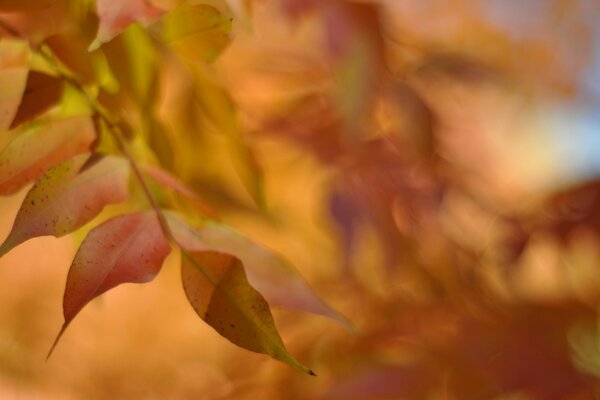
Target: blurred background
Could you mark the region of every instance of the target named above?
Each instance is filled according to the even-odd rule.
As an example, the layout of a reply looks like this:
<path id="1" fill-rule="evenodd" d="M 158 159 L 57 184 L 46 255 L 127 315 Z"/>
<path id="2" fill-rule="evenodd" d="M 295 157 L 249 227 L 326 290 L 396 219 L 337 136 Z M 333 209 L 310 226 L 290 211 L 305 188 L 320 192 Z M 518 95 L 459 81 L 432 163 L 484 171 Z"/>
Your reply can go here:
<path id="1" fill-rule="evenodd" d="M 62 323 L 62 297 L 67 271 L 81 237 L 32 239 L 0 260 L 0 399 L 321 399 L 325 400 L 442 399 L 580 400 L 600 397 L 600 269 L 600 4 L 595 0 L 370 0 L 230 0 L 228 10 L 234 18 L 231 40 L 209 67 L 195 66 L 192 85 L 171 59 L 157 61 L 156 101 L 149 107 L 152 123 L 141 122 L 147 115 L 131 110 L 131 125 L 147 131 L 158 162 L 196 190 L 225 222 L 290 261 L 324 300 L 353 323 L 354 330 L 323 317 L 274 308 L 274 318 L 289 351 L 317 373 L 318 378 L 303 375 L 280 362 L 235 347 L 198 319 L 181 289 L 178 251 L 172 251 L 156 281 L 145 285 L 122 285 L 87 306 L 69 328 L 48 362 L 44 357 Z M 0 199 L 0 237 L 7 235 L 25 192 Z M 118 37 L 102 48 L 114 72 L 120 42 Z M 221 135 L 221 130 L 234 131 L 235 141 Z M 134 91 L 115 73 L 122 89 Z"/>

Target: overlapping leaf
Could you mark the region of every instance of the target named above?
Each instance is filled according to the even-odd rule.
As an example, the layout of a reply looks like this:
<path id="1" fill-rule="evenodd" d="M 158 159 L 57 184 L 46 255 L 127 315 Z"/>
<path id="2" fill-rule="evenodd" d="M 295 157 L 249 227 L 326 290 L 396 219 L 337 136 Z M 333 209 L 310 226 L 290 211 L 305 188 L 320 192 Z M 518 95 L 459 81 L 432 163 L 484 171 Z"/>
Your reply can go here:
<path id="1" fill-rule="evenodd" d="M 61 79 L 45 74 L 34 71 L 30 71 L 28 76 L 25 90 L 20 104 L 12 122 L 10 128 L 13 128 L 38 116 L 44 113 L 59 103 L 63 90 L 63 82 Z"/>
<path id="2" fill-rule="evenodd" d="M 207 5 L 201 4 L 197 5 L 183 5 L 165 15 L 152 29 L 166 42 L 190 59 L 199 59 L 209 62 L 214 60 L 230 41 L 231 19 L 221 13 L 214 7 Z"/>
<path id="3" fill-rule="evenodd" d="M 244 262 L 248 279 L 252 286 L 265 296 L 269 304 L 322 315 L 336 320 L 347 326 L 347 321 L 318 298 L 297 271 L 280 257 L 263 247 L 253 242 L 234 230 L 216 222 L 208 222 L 198 228 L 192 227 L 177 215 L 173 213 L 167 213 L 166 218 L 177 243 L 186 249 L 198 251 L 214 250 L 234 255 Z"/>
<path id="4" fill-rule="evenodd" d="M 73 319 L 88 302 L 110 289 L 122 283 L 143 283 L 151 281 L 158 273 L 164 260 L 170 251 L 168 243 L 164 236 L 159 222 L 154 212 L 140 212 L 131 214 L 121 215 L 109 220 L 90 231 L 78 251 L 69 271 L 63 302 L 63 309 L 65 321 L 53 346 L 51 352 L 67 327 Z"/>
<path id="5" fill-rule="evenodd" d="M 268 304 L 261 294 L 254 289 L 249 283 L 240 260 L 228 254 L 211 251 L 189 251 L 183 248 L 182 255 L 182 276 L 184 289 L 188 299 L 199 316 L 203 319 L 221 335 L 237 345 L 252 351 L 268 354 L 310 375 L 315 375 L 312 371 L 303 366 L 292 356 L 287 351 L 276 329 Z"/>
<path id="6" fill-rule="evenodd" d="M 49 168 L 78 154 L 86 152 L 96 137 L 94 127 L 90 118 L 86 116 L 80 116 L 54 121 L 17 132 L 10 132 L 14 135 L 12 138 L 0 153 L 0 195 L 12 194 L 28 183 L 38 178 Z"/>
<path id="7" fill-rule="evenodd" d="M 10 125 L 16 113 L 26 86 L 27 77 L 30 54 L 29 49 L 26 43 L 18 40 L 4 40 L 0 42 L 0 130 L 6 130 Z"/>
<path id="8" fill-rule="evenodd" d="M 26 196 L 16 217 L 15 222 L 8 237 L 0 247 L 0 255 L 4 254 L 17 245 L 31 238 L 46 235 L 53 235 L 58 237 L 69 233 L 82 226 L 96 216 L 106 205 L 123 201 L 127 199 L 127 186 L 129 171 L 129 165 L 126 160 L 111 156 L 101 158 L 87 169 L 85 167 L 90 155 L 86 154 L 77 156 L 50 169 L 39 179 Z"/>
<path id="9" fill-rule="evenodd" d="M 102 44 L 111 40 L 120 33 L 132 23 L 139 22 L 145 25 L 152 22 L 161 15 L 164 11 L 156 7 L 147 0 L 122 0 L 118 1 L 108 0 L 97 0 L 96 4 L 99 21 L 99 27 L 96 38 L 89 48 L 94 50 Z"/>

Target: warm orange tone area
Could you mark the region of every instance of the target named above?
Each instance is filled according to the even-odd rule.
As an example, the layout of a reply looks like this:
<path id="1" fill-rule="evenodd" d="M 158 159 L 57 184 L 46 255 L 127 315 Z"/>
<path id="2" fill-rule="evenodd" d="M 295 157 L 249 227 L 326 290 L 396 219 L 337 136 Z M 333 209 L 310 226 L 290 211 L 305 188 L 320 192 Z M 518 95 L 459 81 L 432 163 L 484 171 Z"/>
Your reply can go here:
<path id="1" fill-rule="evenodd" d="M 80 0 L 0 1 L 0 224 L 0 399 L 407 400 L 587 400 L 600 396 L 600 29 L 600 3 L 586 0 L 419 0 Z M 45 358 L 67 318 L 66 328 L 49 359 Z"/>

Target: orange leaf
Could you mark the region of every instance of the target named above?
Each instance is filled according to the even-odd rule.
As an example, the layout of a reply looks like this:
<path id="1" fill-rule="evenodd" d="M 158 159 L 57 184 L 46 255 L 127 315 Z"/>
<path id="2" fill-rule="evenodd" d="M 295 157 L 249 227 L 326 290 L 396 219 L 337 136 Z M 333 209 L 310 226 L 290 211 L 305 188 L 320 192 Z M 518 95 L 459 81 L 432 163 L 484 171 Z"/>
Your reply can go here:
<path id="1" fill-rule="evenodd" d="M 19 0 L 0 0 L 0 10 L 4 12 L 29 12 L 33 10 L 37 10 L 42 9 L 49 7 L 54 4 L 58 0 L 25 0 L 27 1 Z"/>
<path id="2" fill-rule="evenodd" d="M 253 287 L 260 291 L 271 305 L 308 312 L 328 317 L 336 320 L 352 330 L 350 323 L 342 316 L 333 310 L 318 297 L 298 272 L 283 259 L 266 248 L 255 243 L 236 231 L 222 224 L 214 222 L 206 222 L 196 229 L 188 224 L 176 214 L 167 211 L 166 218 L 175 239 L 179 245 L 190 250 L 200 251 L 214 250 L 235 255 L 244 262 L 248 279 Z"/>
<path id="3" fill-rule="evenodd" d="M 241 261 L 235 257 L 227 254 L 211 251 L 189 251 L 182 249 L 182 274 L 183 286 L 187 297 L 197 314 L 220 334 L 236 345 L 255 352 L 267 354 L 311 375 L 315 374 L 302 365 L 288 353 L 276 329 L 268 304 L 261 294 L 250 285 L 246 277 Z"/>
<path id="4" fill-rule="evenodd" d="M 90 159 L 89 154 L 84 154 L 62 163 L 46 172 L 36 183 L 28 193 L 21 206 L 10 234 L 0 248 L 0 256 L 4 254 L 17 245 L 31 238 L 46 235 L 62 236 L 71 232 L 82 226 L 96 216 L 106 205 L 127 200 L 128 190 L 127 186 L 129 171 L 129 165 L 126 160 L 111 156 L 102 158 L 85 170 L 85 164 Z"/>
<path id="5" fill-rule="evenodd" d="M 63 302 L 63 309 L 65 321 L 50 351 L 49 356 L 67 327 L 73 319 L 88 302 L 110 289 L 122 283 L 143 283 L 151 281 L 158 273 L 164 260 L 170 251 L 168 243 L 164 236 L 159 222 L 154 212 L 141 212 L 131 214 L 121 215 L 107 221 L 90 231 L 80 247 L 71 266 L 68 276 Z"/>
<path id="6" fill-rule="evenodd" d="M 4 130 L 8 129 L 16 113 L 22 98 L 26 85 L 30 54 L 28 46 L 25 42 L 13 40 L 4 40 L 0 42 L 0 130 Z"/>
<path id="7" fill-rule="evenodd" d="M 76 155 L 87 151 L 96 137 L 93 123 L 88 116 L 78 116 L 50 122 L 44 125 L 38 126 L 17 133 L 0 153 L 0 195 L 6 195 L 14 193 L 22 187 L 42 175 L 48 168 L 58 164 Z"/>

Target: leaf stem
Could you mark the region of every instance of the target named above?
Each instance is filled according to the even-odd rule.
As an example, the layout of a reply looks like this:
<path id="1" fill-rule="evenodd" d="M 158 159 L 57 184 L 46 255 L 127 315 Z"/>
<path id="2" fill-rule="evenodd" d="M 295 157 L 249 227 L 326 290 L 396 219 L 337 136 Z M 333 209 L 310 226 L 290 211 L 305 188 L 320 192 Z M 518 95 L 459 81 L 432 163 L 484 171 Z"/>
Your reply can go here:
<path id="1" fill-rule="evenodd" d="M 137 179 L 151 207 L 155 212 L 164 235 L 168 239 L 175 242 L 174 237 L 167 223 L 163 213 L 153 196 L 149 188 L 137 163 L 131 154 L 121 136 L 121 130 L 118 124 L 120 118 L 112 116 L 86 89 L 77 79 L 75 74 L 56 60 L 50 48 L 43 43 L 38 49 L 30 49 L 45 59 L 54 69 L 60 78 L 72 86 L 84 96 L 94 115 L 101 119 L 107 126 L 111 135 L 116 142 L 119 150 L 122 154 L 128 160 Z M 0 19 L 0 27 L 12 36 L 17 38 L 24 39 L 20 33 L 6 21 Z"/>

